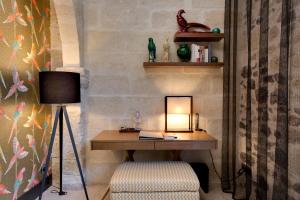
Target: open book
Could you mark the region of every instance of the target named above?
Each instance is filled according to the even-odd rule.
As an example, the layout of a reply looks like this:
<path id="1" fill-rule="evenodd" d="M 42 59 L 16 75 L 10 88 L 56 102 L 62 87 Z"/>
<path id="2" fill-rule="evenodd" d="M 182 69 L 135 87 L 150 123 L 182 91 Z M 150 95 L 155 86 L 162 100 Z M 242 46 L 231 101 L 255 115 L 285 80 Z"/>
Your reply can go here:
<path id="1" fill-rule="evenodd" d="M 158 131 L 141 131 L 139 134 L 139 139 L 142 140 L 151 140 L 155 139 L 159 140 L 160 139 L 164 139 L 163 133 Z"/>

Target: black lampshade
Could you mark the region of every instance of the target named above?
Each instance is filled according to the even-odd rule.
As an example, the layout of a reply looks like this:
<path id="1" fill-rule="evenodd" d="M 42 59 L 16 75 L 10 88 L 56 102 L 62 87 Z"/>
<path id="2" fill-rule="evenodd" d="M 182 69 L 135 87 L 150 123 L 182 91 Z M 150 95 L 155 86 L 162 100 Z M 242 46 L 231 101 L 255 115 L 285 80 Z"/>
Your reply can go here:
<path id="1" fill-rule="evenodd" d="M 79 103 L 81 99 L 80 98 L 80 75 L 79 73 L 67 72 L 40 72 L 39 75 L 39 81 L 40 99 L 40 103 L 45 104 L 58 104 L 75 103 Z"/>

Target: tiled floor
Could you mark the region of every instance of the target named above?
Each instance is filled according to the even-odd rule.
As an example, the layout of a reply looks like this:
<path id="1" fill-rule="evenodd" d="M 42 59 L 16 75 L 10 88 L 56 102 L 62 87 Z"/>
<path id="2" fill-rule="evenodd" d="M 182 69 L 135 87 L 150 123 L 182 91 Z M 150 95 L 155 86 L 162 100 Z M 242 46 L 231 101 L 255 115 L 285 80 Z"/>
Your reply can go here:
<path id="1" fill-rule="evenodd" d="M 51 186 L 44 194 L 43 199 L 46 200 L 71 200 L 69 199 L 76 200 L 84 200 L 85 198 L 83 190 L 73 190 L 67 192 L 69 193 L 65 196 L 59 196 L 55 193 L 51 193 L 51 191 L 57 189 L 52 187 Z M 201 200 L 231 200 L 231 194 L 227 194 L 222 192 L 219 186 L 211 186 L 210 191 L 208 194 L 201 194 Z M 103 185 L 95 185 L 93 186 L 89 186 L 88 189 L 90 200 L 101 200 L 102 195 L 103 196 L 107 186 Z M 109 200 L 109 198 L 106 198 L 106 200 Z"/>
<path id="2" fill-rule="evenodd" d="M 210 184 L 209 193 L 206 194 L 202 192 L 200 192 L 201 200 L 232 200 L 232 194 L 226 193 L 224 193 L 222 192 L 220 184 Z"/>
<path id="3" fill-rule="evenodd" d="M 83 189 L 75 190 L 64 190 L 68 193 L 66 194 L 68 195 L 60 196 L 56 193 L 52 192 L 58 189 L 51 187 L 44 193 L 43 198 L 43 200 L 71 200 L 69 199 L 76 200 L 85 200 L 85 195 Z M 88 189 L 89 199 L 92 200 L 101 200 L 101 198 L 106 190 L 106 186 L 104 185 L 96 185 L 92 186 L 89 186 Z M 105 199 L 108 200 L 110 199 Z"/>

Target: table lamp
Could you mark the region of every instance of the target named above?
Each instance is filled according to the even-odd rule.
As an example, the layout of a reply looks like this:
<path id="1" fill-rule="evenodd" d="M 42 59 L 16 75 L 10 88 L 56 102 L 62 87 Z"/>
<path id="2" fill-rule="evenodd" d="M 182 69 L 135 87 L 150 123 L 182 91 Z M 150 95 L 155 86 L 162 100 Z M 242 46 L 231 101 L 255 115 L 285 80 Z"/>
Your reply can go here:
<path id="1" fill-rule="evenodd" d="M 193 132 L 192 127 L 193 127 L 192 123 L 193 119 L 192 120 L 193 97 L 191 96 L 166 96 L 165 99 L 165 132 Z"/>
<path id="2" fill-rule="evenodd" d="M 89 199 L 87 191 L 85 182 L 83 176 L 81 165 L 79 159 L 69 118 L 65 104 L 76 103 L 80 103 L 80 74 L 71 72 L 39 72 L 39 80 L 40 102 L 42 104 L 57 104 L 57 107 L 51 137 L 45 167 L 43 173 L 42 185 L 41 190 L 39 197 L 39 200 L 41 200 L 43 193 L 51 156 L 55 137 L 58 122 L 59 124 L 59 138 L 60 160 L 60 188 L 59 195 L 64 195 L 67 193 L 62 190 L 62 175 L 63 135 L 63 120 L 65 116 L 65 118 L 74 153 L 84 189 L 85 195 L 87 200 Z"/>

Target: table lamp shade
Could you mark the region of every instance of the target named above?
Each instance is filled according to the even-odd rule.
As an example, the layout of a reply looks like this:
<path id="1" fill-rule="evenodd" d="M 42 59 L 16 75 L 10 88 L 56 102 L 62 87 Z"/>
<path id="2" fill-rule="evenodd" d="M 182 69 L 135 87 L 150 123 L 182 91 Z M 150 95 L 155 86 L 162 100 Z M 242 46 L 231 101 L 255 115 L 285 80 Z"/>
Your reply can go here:
<path id="1" fill-rule="evenodd" d="M 192 96 L 166 96 L 165 99 L 165 131 L 168 132 L 192 132 L 192 118 L 193 112 L 192 114 L 193 103 Z"/>
<path id="2" fill-rule="evenodd" d="M 80 98 L 80 75 L 79 73 L 67 72 L 40 72 L 39 77 L 40 103 L 45 104 L 60 104 L 75 103 L 79 103 L 81 99 Z"/>
<path id="3" fill-rule="evenodd" d="M 190 114 L 191 112 L 191 98 L 189 97 L 171 97 L 167 99 L 167 108 L 168 114 Z"/>

